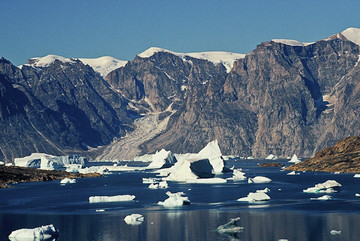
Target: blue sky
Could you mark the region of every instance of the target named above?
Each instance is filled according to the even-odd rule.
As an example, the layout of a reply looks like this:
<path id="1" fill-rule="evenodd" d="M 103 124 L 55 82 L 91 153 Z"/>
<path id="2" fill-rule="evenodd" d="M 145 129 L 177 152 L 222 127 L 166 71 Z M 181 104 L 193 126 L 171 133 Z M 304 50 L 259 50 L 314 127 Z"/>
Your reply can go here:
<path id="1" fill-rule="evenodd" d="M 54 54 L 66 57 L 90 57 L 111 56 L 123 60 L 131 60 L 139 53 L 152 46 L 165 48 L 177 52 L 221 51 L 244 53 L 252 51 L 261 42 L 277 38 L 295 39 L 300 41 L 309 42 L 324 38 L 350 27 L 360 27 L 360 1 L 352 0 L 303 0 L 299 1 L 285 0 L 181 0 L 97 0 L 0 0 L 0 34 L 0 54 L 17 65 L 25 63 L 28 58 Z"/>

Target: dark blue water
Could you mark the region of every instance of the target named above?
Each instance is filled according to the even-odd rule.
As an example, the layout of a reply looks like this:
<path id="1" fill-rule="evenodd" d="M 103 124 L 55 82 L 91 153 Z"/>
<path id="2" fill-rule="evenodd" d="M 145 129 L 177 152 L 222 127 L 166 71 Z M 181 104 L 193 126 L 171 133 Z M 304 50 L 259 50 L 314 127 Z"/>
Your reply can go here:
<path id="1" fill-rule="evenodd" d="M 262 184 L 249 184 L 245 181 L 239 182 L 228 181 L 224 184 L 190 184 L 169 182 L 169 189 L 149 190 L 148 185 L 142 183 L 142 177 L 155 177 L 156 174 L 147 172 L 121 172 L 99 178 L 78 179 L 76 184 L 59 185 L 59 181 L 19 184 L 10 189 L 0 189 L 0 240 L 6 240 L 11 231 L 21 228 L 32 228 L 48 224 L 52 224 L 60 230 L 59 240 L 69 241 L 74 240 L 193 240 L 277 240 L 281 239 L 296 240 L 360 240 L 360 197 L 356 197 L 354 193 L 360 193 L 360 179 L 354 178 L 352 174 L 313 173 L 308 172 L 293 176 L 286 175 L 288 171 L 282 171 L 278 168 L 259 168 L 256 163 L 265 162 L 252 160 L 229 163 L 229 166 L 242 167 L 247 177 L 264 176 L 272 179 L 272 183 Z M 342 184 L 340 192 L 330 194 L 334 200 L 310 200 L 311 197 L 319 197 L 325 194 L 316 194 L 304 193 L 302 190 L 330 179 L 335 180 Z M 176 192 L 183 191 L 191 201 L 191 205 L 174 208 L 166 208 L 158 205 L 157 201 L 163 201 L 167 198 L 166 191 Z M 131 194 L 136 196 L 135 201 L 127 202 L 89 204 L 88 200 L 89 196 L 102 195 L 111 195 Z M 236 217 L 241 217 L 240 224 L 244 227 L 244 231 L 231 236 L 217 233 L 215 228 Z M 241 197 L 245 197 L 248 193 L 268 187 L 271 191 L 267 194 L 271 197 L 270 201 L 258 203 L 246 203 L 235 201 Z M 133 213 L 141 213 L 145 218 L 145 222 L 136 226 L 124 223 L 124 217 Z M 341 230 L 341 235 L 330 235 L 331 230 Z M 231 172 L 218 177 L 232 177 Z M 103 208 L 106 212 L 95 212 Z"/>

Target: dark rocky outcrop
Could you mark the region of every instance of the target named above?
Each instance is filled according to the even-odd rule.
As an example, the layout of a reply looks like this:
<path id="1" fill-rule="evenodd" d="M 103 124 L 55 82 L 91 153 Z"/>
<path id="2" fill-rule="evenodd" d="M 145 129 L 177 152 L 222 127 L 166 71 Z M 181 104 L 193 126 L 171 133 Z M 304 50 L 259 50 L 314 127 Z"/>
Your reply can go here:
<path id="1" fill-rule="evenodd" d="M 322 150 L 316 153 L 314 157 L 293 165 L 287 168 L 286 170 L 301 171 L 312 171 L 331 172 L 360 173 L 360 136 L 355 136 L 343 139 L 339 141 L 332 147 L 325 148 Z"/>
<path id="2" fill-rule="evenodd" d="M 257 166 L 260 167 L 282 167 L 286 165 L 282 164 L 281 164 L 277 162 L 273 163 L 262 163 Z"/>
<path id="3" fill-rule="evenodd" d="M 63 171 L 53 170 L 42 170 L 34 168 L 25 167 L 5 166 L 0 166 L 0 188 L 4 188 L 9 187 L 9 184 L 21 183 L 26 182 L 38 182 L 47 181 L 58 180 L 66 178 L 76 178 L 95 177 L 99 177 L 103 175 L 96 173 L 82 174 Z"/>

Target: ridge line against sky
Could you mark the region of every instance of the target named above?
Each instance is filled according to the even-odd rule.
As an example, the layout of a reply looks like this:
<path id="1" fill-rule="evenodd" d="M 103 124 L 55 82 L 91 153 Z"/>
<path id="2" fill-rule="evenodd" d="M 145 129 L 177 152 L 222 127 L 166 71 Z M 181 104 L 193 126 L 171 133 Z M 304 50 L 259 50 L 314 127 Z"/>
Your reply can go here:
<path id="1" fill-rule="evenodd" d="M 104 56 L 110 56 L 123 60 L 132 60 L 136 55 L 153 46 L 159 47 L 178 52 L 224 51 L 239 53 L 250 53 L 261 42 L 273 39 L 292 39 L 304 42 L 313 42 L 342 31 L 349 27 L 360 27 L 360 16 L 357 11 L 360 7 L 360 1 L 347 0 L 337 1 L 333 0 L 301 1 L 277 0 L 225 0 L 221 1 L 209 0 L 205 1 L 195 0 L 170 1 L 166 0 L 137 0 L 127 1 L 109 0 L 101 1 L 87 0 L 65 1 L 51 0 L 0 0 L 0 14 L 2 18 L 0 25 L 0 55 L 11 61 L 15 65 L 25 64 L 28 58 L 45 56 L 51 54 L 67 57 L 86 58 L 94 58 Z"/>

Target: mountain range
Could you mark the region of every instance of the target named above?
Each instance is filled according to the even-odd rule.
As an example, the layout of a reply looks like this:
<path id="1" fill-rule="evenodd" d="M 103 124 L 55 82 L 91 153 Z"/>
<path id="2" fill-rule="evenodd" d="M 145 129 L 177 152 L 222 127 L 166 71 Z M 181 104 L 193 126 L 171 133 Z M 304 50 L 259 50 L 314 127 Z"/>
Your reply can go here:
<path id="1" fill-rule="evenodd" d="M 197 152 L 210 141 L 217 139 L 223 155 L 266 157 L 269 153 L 286 158 L 295 153 L 300 156 L 311 156 L 317 151 L 347 136 L 359 135 L 360 109 L 360 29 L 349 28 L 342 32 L 312 43 L 305 43 L 294 40 L 275 39 L 259 44 L 252 52 L 245 54 L 222 52 L 180 53 L 153 47 L 138 55 L 131 61 L 123 61 L 110 57 L 102 57 L 97 59 L 69 58 L 52 55 L 29 59 L 27 63 L 18 67 L 3 57 L 0 62 L 0 160 L 11 161 L 16 157 L 23 157 L 37 151 L 55 155 L 80 153 L 92 159 L 130 159 L 145 153 L 152 153 L 163 148 L 177 153 Z"/>

